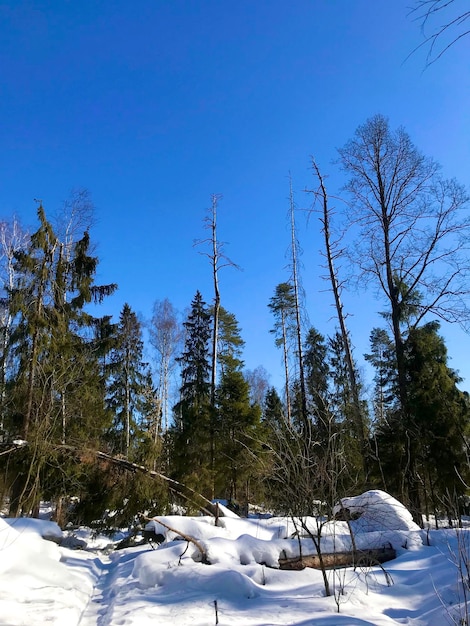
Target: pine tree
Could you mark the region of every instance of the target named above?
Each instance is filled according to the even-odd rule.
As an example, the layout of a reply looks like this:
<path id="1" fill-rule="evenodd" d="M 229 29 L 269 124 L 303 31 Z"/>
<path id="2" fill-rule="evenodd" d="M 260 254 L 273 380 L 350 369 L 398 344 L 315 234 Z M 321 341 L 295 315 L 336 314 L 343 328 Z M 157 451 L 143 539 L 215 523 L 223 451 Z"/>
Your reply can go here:
<path id="1" fill-rule="evenodd" d="M 276 287 L 274 296 L 270 300 L 268 307 L 271 311 L 275 319 L 275 323 L 274 327 L 270 332 L 275 335 L 275 342 L 277 347 L 282 347 L 283 353 L 284 376 L 285 384 L 284 386 L 285 392 L 287 419 L 290 424 L 291 418 L 292 406 L 290 394 L 290 358 L 295 326 L 295 296 L 293 288 L 290 283 L 280 283 Z"/>
<path id="2" fill-rule="evenodd" d="M 218 348 L 218 359 L 220 371 L 219 375 L 222 377 L 226 371 L 242 368 L 244 364 L 241 358 L 243 349 L 245 343 L 241 337 L 238 322 L 234 314 L 230 313 L 224 308 L 220 306 L 219 315 Z"/>

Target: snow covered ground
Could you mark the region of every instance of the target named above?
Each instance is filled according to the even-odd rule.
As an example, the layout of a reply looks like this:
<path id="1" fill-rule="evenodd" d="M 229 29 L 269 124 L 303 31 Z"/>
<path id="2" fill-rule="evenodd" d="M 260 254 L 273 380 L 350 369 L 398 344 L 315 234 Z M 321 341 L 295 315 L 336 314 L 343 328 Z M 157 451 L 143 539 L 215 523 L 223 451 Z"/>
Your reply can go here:
<path id="1" fill-rule="evenodd" d="M 375 491 L 342 501 L 353 517 L 360 516 L 351 525 L 358 547 L 391 545 L 397 550 L 397 558 L 377 567 L 346 568 L 328 572 L 332 596 L 325 597 L 322 575 L 318 570 L 285 571 L 278 568 L 278 557 L 298 555 L 299 543 L 293 521 L 284 518 L 242 519 L 226 511 L 216 527 L 211 517 L 163 516 L 147 525 L 165 537 L 165 541 L 153 549 L 149 544 L 111 552 L 101 550 L 110 540 L 102 538 L 91 539 L 85 528 L 75 536 L 88 544 L 86 549 L 72 549 L 53 542 L 63 540 L 64 534 L 54 523 L 27 519 L 0 519 L 0 626 L 29 626 L 45 624 L 60 626 L 148 626 L 152 625 L 191 626 L 229 625 L 250 626 L 294 625 L 301 626 L 384 626 L 394 624 L 441 626 L 448 624 L 465 624 L 466 615 L 460 570 L 469 562 L 470 530 L 422 531 L 413 523 L 409 514 L 397 501 L 382 492 Z M 322 529 L 322 547 L 325 552 L 350 550 L 351 538 L 346 522 L 327 523 Z M 303 553 L 314 553 L 312 539 L 301 538 Z M 198 544 L 182 540 L 179 533 L 191 536 Z M 312 518 L 307 522 L 316 534 L 316 521 Z M 210 564 L 203 564 L 202 552 Z"/>

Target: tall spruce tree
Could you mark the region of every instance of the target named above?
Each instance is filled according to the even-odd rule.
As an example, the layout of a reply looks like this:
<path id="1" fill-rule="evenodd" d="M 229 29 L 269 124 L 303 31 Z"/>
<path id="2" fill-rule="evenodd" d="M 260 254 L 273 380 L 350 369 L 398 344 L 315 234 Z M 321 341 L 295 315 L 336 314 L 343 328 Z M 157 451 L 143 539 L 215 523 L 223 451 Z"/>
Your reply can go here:
<path id="1" fill-rule="evenodd" d="M 115 451 L 123 455 L 127 458 L 132 457 L 138 446 L 136 445 L 142 426 L 143 417 L 142 413 L 145 405 L 145 392 L 147 380 L 148 365 L 143 362 L 143 342 L 141 325 L 135 313 L 126 302 L 121 310 L 117 333 L 117 344 L 111 355 L 112 377 L 108 392 L 108 403 L 114 415 L 114 427 L 111 435 L 115 442 Z"/>
<path id="2" fill-rule="evenodd" d="M 304 358 L 309 411 L 312 416 L 316 428 L 317 436 L 322 440 L 327 437 L 331 426 L 334 421 L 334 417 L 331 407 L 329 385 L 330 369 L 328 355 L 328 347 L 324 336 L 319 333 L 313 326 L 308 332 L 306 337 L 304 349 Z"/>
<path id="3" fill-rule="evenodd" d="M 115 285 L 94 286 L 97 259 L 89 254 L 90 241 L 88 231 L 72 245 L 70 257 L 65 258 L 62 244 L 47 218 L 43 206 L 38 207 L 39 228 L 31 236 L 29 245 L 15 254 L 15 270 L 19 279 L 10 291 L 9 312 L 15 322 L 15 330 L 11 337 L 16 361 L 16 370 L 12 370 L 9 382 L 10 434 L 20 434 L 29 444 L 15 464 L 16 477 L 10 494 L 11 514 L 16 515 L 20 509 L 31 510 L 45 492 L 63 491 L 66 463 L 57 451 L 62 443 L 81 440 L 82 445 L 104 429 L 103 397 L 99 395 L 99 379 L 87 336 L 94 319 L 83 308 L 92 301 L 100 301 L 115 289 Z"/>
<path id="4" fill-rule="evenodd" d="M 198 290 L 191 304 L 191 309 L 187 319 L 183 324 L 185 330 L 184 349 L 182 355 L 177 360 L 181 368 L 180 401 L 174 406 L 175 422 L 172 432 L 173 453 L 172 457 L 173 473 L 176 478 L 188 486 L 194 488 L 202 494 L 210 497 L 212 493 L 213 480 L 211 462 L 211 418 L 210 357 L 211 319 L 207 306 Z"/>
<path id="5" fill-rule="evenodd" d="M 220 342 L 219 355 L 221 374 L 216 396 L 215 447 L 215 495 L 233 501 L 242 500 L 245 514 L 253 488 L 257 487 L 258 457 L 257 452 L 260 440 L 260 422 L 261 410 L 259 406 L 250 402 L 250 387 L 242 372 L 244 363 L 241 359 L 241 352 L 244 344 L 236 316 L 221 308 L 219 338 Z"/>
<path id="6" fill-rule="evenodd" d="M 454 511 L 467 488 L 469 477 L 467 449 L 466 444 L 470 426 L 470 408 L 465 394 L 458 389 L 459 377 L 447 364 L 447 351 L 443 338 L 438 334 L 439 323 L 435 321 L 411 330 L 406 341 L 406 353 L 408 392 L 411 420 L 406 426 L 406 432 L 411 434 L 411 440 L 408 447 L 417 465 L 420 478 L 420 500 L 424 502 L 428 513 L 430 505 L 433 513 Z"/>

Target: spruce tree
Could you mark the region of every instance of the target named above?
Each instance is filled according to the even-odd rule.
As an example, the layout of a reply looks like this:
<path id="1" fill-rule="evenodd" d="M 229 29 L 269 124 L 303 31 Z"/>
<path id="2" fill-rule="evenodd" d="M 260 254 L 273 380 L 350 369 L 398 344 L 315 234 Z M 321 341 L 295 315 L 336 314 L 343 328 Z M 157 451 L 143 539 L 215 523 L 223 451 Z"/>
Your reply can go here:
<path id="1" fill-rule="evenodd" d="M 264 423 L 275 428 L 281 425 L 285 420 L 285 408 L 279 395 L 275 387 L 270 387 L 267 392 L 264 401 L 262 418 Z"/>
<path id="2" fill-rule="evenodd" d="M 39 228 L 31 235 L 29 245 L 15 254 L 15 270 L 19 278 L 10 293 L 9 312 L 16 325 L 11 338 L 17 366 L 8 382 L 10 416 L 8 427 L 12 435 L 21 435 L 29 444 L 11 468 L 16 474 L 11 493 L 11 514 L 17 514 L 20 509 L 31 510 L 45 492 L 62 494 L 66 488 L 69 471 L 73 474 L 70 463 L 76 463 L 77 459 L 63 457 L 63 443 L 79 443 L 83 446 L 104 431 L 103 397 L 99 393 L 99 378 L 88 336 L 93 317 L 84 310 L 85 305 L 93 301 L 98 301 L 114 290 L 115 285 L 95 286 L 94 281 L 97 259 L 89 254 L 89 236 L 87 232 L 72 245 L 70 257 L 65 258 L 62 245 L 41 205 L 38 210 Z"/>
<path id="3" fill-rule="evenodd" d="M 259 471 L 258 456 L 261 435 L 260 428 L 261 410 L 259 406 L 250 402 L 250 387 L 242 372 L 243 364 L 241 352 L 244 344 L 236 316 L 221 308 L 219 340 L 220 338 L 219 359 L 221 367 L 221 374 L 216 396 L 215 444 L 215 494 L 232 502 L 239 500 L 243 500 L 243 512 L 246 512 L 252 489 L 257 487 L 256 480 Z"/>
<path id="4" fill-rule="evenodd" d="M 231 501 L 243 500 L 245 513 L 251 491 L 255 487 L 258 470 L 257 457 L 260 441 L 260 408 L 256 405 L 251 405 L 249 397 L 249 386 L 241 371 L 237 369 L 229 369 L 223 375 L 216 394 L 217 402 L 216 451 L 216 495 Z"/>
<path id="5" fill-rule="evenodd" d="M 180 401 L 174 406 L 175 422 L 172 432 L 173 453 L 172 457 L 173 473 L 176 478 L 188 486 L 194 488 L 207 497 L 211 497 L 213 480 L 211 464 L 211 418 L 210 357 L 209 344 L 211 336 L 211 319 L 207 306 L 198 290 L 191 304 L 191 309 L 187 319 L 183 324 L 185 331 L 184 349 L 182 354 L 177 360 L 181 368 Z"/>
<path id="6" fill-rule="evenodd" d="M 448 514 L 456 508 L 460 499 L 466 491 L 469 476 L 466 444 L 470 425 L 470 409 L 465 394 L 456 387 L 461 380 L 447 365 L 447 351 L 443 338 L 438 334 L 439 323 L 435 321 L 411 330 L 406 342 L 407 379 L 408 383 L 408 400 L 410 408 L 411 423 L 407 425 L 407 432 L 412 433 L 411 452 L 416 460 L 421 481 L 421 499 L 426 505 L 427 513 L 431 504 L 433 513 L 440 511 Z"/>
<path id="7" fill-rule="evenodd" d="M 363 356 L 375 368 L 374 378 L 373 409 L 375 420 L 378 426 L 388 419 L 391 413 L 397 409 L 398 396 L 397 381 L 397 372 L 395 355 L 393 341 L 388 333 L 385 329 L 375 328 L 371 331 L 370 338 L 370 353 Z"/>
<path id="8" fill-rule="evenodd" d="M 328 436 L 328 432 L 334 421 L 334 416 L 331 409 L 329 386 L 330 369 L 328 357 L 328 347 L 324 336 L 319 333 L 316 329 L 312 327 L 307 334 L 305 342 L 304 353 L 304 361 L 306 376 L 306 384 L 308 396 L 308 404 L 316 429 L 317 437 L 323 440 Z"/>
<path id="9" fill-rule="evenodd" d="M 135 313 L 126 302 L 121 310 L 117 333 L 117 344 L 112 353 L 111 360 L 112 379 L 108 391 L 108 404 L 114 415 L 114 428 L 112 432 L 112 437 L 115 442 L 115 452 L 122 454 L 127 458 L 132 457 L 138 446 L 138 440 L 142 426 L 142 412 L 145 400 L 144 392 L 147 380 L 148 365 L 143 362 L 143 342 L 141 325 Z"/>

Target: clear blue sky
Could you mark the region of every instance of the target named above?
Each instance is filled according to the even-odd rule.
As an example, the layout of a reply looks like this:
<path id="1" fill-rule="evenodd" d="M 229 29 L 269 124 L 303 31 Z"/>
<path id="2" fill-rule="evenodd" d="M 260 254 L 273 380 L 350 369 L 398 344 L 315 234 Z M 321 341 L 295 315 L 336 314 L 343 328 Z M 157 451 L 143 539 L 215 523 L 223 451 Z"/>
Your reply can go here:
<path id="1" fill-rule="evenodd" d="M 328 181 L 329 192 L 336 193 L 344 181 L 332 165 L 337 151 L 366 119 L 377 112 L 388 116 L 393 127 L 403 125 L 419 148 L 442 163 L 444 173 L 470 187 L 469 37 L 461 41 L 425 71 L 426 48 L 407 58 L 422 39 L 419 25 L 409 14 L 409 0 L 115 0 L 5 0 L 0 2 L 0 115 L 2 119 L 0 161 L 0 216 L 18 215 L 26 226 L 35 224 L 35 197 L 43 201 L 47 214 L 56 212 L 73 188 L 85 187 L 92 193 L 98 222 L 92 233 L 100 259 L 99 282 L 118 282 L 119 292 L 103 304 L 101 313 L 118 315 L 125 301 L 144 318 L 150 318 L 153 301 L 168 297 L 179 310 L 187 308 L 198 288 L 209 303 L 212 297 L 209 262 L 193 248 L 193 240 L 204 237 L 203 220 L 212 193 L 224 194 L 219 207 L 219 238 L 227 242 L 226 252 L 244 271 L 225 268 L 220 275 L 222 304 L 238 317 L 246 343 L 245 360 L 249 369 L 262 365 L 273 374 L 272 382 L 279 386 L 281 355 L 268 331 L 273 326 L 267 304 L 277 284 L 288 279 L 286 253 L 288 246 L 288 175 L 291 171 L 298 207 L 309 206 L 303 190 L 313 184 L 308 157 L 314 154 Z M 304 252 L 302 273 L 310 322 L 323 334 L 333 333 L 331 299 L 319 277 L 321 238 L 316 218 L 307 223 L 298 216 L 299 236 Z M 368 336 L 383 305 L 375 300 L 348 294 L 343 295 L 359 363 L 368 347 Z M 452 367 L 459 370 L 470 389 L 469 337 L 456 329 L 445 329 Z"/>

